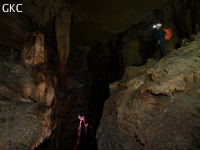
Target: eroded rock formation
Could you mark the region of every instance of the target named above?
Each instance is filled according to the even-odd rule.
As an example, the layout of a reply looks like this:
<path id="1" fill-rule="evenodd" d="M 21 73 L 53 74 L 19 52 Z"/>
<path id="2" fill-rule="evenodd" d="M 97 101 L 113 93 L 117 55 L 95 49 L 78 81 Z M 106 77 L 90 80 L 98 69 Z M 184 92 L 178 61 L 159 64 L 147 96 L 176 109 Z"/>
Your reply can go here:
<path id="1" fill-rule="evenodd" d="M 191 67 L 185 66 L 181 70 L 186 70 L 190 73 L 173 74 L 180 68 L 181 64 L 177 65 L 170 64 L 176 61 L 176 58 L 169 63 L 169 68 L 161 64 L 170 61 L 165 59 L 161 60 L 156 71 L 154 66 L 154 62 L 144 67 L 139 68 L 127 67 L 131 65 L 137 66 L 144 65 L 148 58 L 160 59 L 160 54 L 158 50 L 155 46 L 156 40 L 155 38 L 156 30 L 152 30 L 152 25 L 159 20 L 163 22 L 163 28 L 172 28 L 172 39 L 165 46 L 167 54 L 172 52 L 173 55 L 183 58 L 186 63 L 190 62 L 185 57 L 186 52 L 183 50 L 184 56 L 177 56 L 183 54 L 172 50 L 178 47 L 187 45 L 191 40 L 192 34 L 198 31 L 200 23 L 199 19 L 200 13 L 199 9 L 200 1 L 196 0 L 143 0 L 139 1 L 125 0 L 105 0 L 93 1 L 87 0 L 83 1 L 65 0 L 49 0 L 48 4 L 43 0 L 0 0 L 0 6 L 4 3 L 23 3 L 23 13 L 1 13 L 0 18 L 0 44 L 9 47 L 8 52 L 4 51 L 0 51 L 1 57 L 1 62 L 0 89 L 2 112 L 0 119 L 2 123 L 0 130 L 0 146 L 6 149 L 14 149 L 14 145 L 20 141 L 9 143 L 8 138 L 10 139 L 8 130 L 15 132 L 18 138 L 17 134 L 27 134 L 8 124 L 13 123 L 25 126 L 24 119 L 29 119 L 29 113 L 34 114 L 36 123 L 34 127 L 42 122 L 45 128 L 36 130 L 30 129 L 31 133 L 27 141 L 23 143 L 26 146 L 16 148 L 23 149 L 30 149 L 36 147 L 46 138 L 48 138 L 52 129 L 56 129 L 47 141 L 51 143 L 46 147 L 41 144 L 38 150 L 46 148 L 48 150 L 58 148 L 66 150 L 74 147 L 77 138 L 76 134 L 79 121 L 77 117 L 79 113 L 84 116 L 89 114 L 88 107 L 88 102 L 91 84 L 91 80 L 93 80 L 92 91 L 90 102 L 91 109 L 92 139 L 91 143 L 94 143 L 96 130 L 99 124 L 103 104 L 105 100 L 109 95 L 108 84 L 122 77 L 126 68 L 126 72 L 120 83 L 116 82 L 110 86 L 112 94 L 119 90 L 118 88 L 124 88 L 126 95 L 119 91 L 118 96 L 133 96 L 132 91 L 136 92 L 139 101 L 133 103 L 135 107 L 125 108 L 126 102 L 121 98 L 115 98 L 116 102 L 117 122 L 120 127 L 109 130 L 105 138 L 109 137 L 115 134 L 121 138 L 118 143 L 123 143 L 123 149 L 130 149 L 126 144 L 138 145 L 138 149 L 146 146 L 154 140 L 149 136 L 152 141 L 146 140 L 144 135 L 151 135 L 151 131 L 147 133 L 139 127 L 138 131 L 132 122 L 131 126 L 135 127 L 134 130 L 130 130 L 131 135 L 121 126 L 121 121 L 126 123 L 129 128 L 129 116 L 135 113 L 131 108 L 135 109 L 137 105 L 145 111 L 141 113 L 148 117 L 157 116 L 162 110 L 158 105 L 163 104 L 163 110 L 165 106 L 175 104 L 168 100 L 172 96 L 180 98 L 176 93 L 184 93 L 195 90 L 187 95 L 199 95 L 195 85 L 199 76 L 198 72 L 192 73 Z M 109 144 L 105 143 L 104 149 L 111 149 L 112 142 L 113 138 L 108 138 Z M 50 118 L 50 113 L 55 115 L 57 120 L 57 124 Z M 143 120 L 145 120 L 143 116 L 137 116 L 139 119 L 137 126 Z M 33 34 L 25 34 L 28 32 L 39 30 L 42 30 Z M 147 122 L 148 126 L 153 130 L 155 125 L 151 124 Z M 121 110 L 123 115 L 128 116 L 125 120 L 120 116 Z M 125 141 L 126 135 L 132 137 Z M 99 143 L 100 149 L 102 145 L 100 137 Z M 20 54 L 21 59 L 18 58 L 16 52 Z M 112 126 L 113 121 L 105 128 Z M 151 114 L 151 109 L 157 111 Z M 36 136 L 39 131 L 43 134 Z M 23 111 L 22 107 L 25 107 L 27 111 Z M 16 122 L 12 122 L 12 118 L 16 119 Z M 34 122 L 27 121 L 28 125 Z M 89 71 L 93 72 L 93 78 Z M 32 130 L 36 135 L 32 136 Z M 42 137 L 42 141 L 36 139 Z M 130 139 L 137 141 L 132 143 Z M 137 76 L 140 73 L 145 75 Z M 23 43 L 25 35 L 27 37 Z M 170 67 L 174 67 L 173 72 Z M 46 56 L 48 52 L 48 61 Z M 142 90 L 137 92 L 138 88 Z M 167 118 L 170 116 L 166 113 Z M 102 134 L 99 132 L 98 137 Z M 122 107 L 121 103 L 125 103 Z M 160 98 L 163 99 L 160 103 Z M 17 110 L 15 114 L 15 107 Z M 163 121 L 156 121 L 159 123 Z"/>
<path id="2" fill-rule="evenodd" d="M 63 89 L 68 90 L 68 82 L 66 74 L 66 67 L 67 59 L 69 55 L 70 47 L 70 35 L 69 33 L 70 31 L 71 15 L 68 9 L 66 7 L 65 11 L 64 9 L 61 14 L 57 16 L 55 23 L 56 36 L 57 44 L 58 56 L 59 60 L 58 71 L 58 85 L 60 89 Z"/>
<path id="3" fill-rule="evenodd" d="M 8 51 L 1 49 L 0 70 L 1 73 L 0 78 L 0 132 L 0 147 L 2 150 L 25 149 L 31 149 L 32 150 L 50 136 L 52 131 L 55 127 L 55 123 L 51 116 L 52 109 L 50 106 L 52 102 L 54 95 L 54 89 L 52 85 L 50 76 L 47 69 L 45 62 L 44 37 L 42 34 L 32 33 L 34 34 L 27 34 L 24 45 L 24 48 L 22 52 L 21 58 L 17 55 L 7 55 Z"/>
<path id="4" fill-rule="evenodd" d="M 199 99 L 200 95 L 199 89 L 200 75 L 200 56 L 200 33 L 194 37 L 194 41 L 190 42 L 184 47 L 174 50 L 169 54 L 158 62 L 151 62 L 141 67 L 128 67 L 124 76 L 121 80 L 110 84 L 110 88 L 111 96 L 105 101 L 102 118 L 96 136 L 98 140 L 98 150 L 113 149 L 123 150 L 138 149 L 199 149 L 200 147 L 199 143 L 200 137 L 199 127 L 200 109 L 200 103 Z"/>

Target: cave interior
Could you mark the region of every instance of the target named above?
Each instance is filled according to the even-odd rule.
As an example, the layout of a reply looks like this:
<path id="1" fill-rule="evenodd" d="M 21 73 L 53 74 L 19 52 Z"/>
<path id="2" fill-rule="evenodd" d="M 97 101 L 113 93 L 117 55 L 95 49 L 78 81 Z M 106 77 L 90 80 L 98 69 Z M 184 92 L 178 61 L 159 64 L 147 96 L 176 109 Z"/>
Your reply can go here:
<path id="1" fill-rule="evenodd" d="M 170 40 L 165 43 L 165 49 L 166 55 L 170 55 L 171 51 L 181 48 L 185 43 L 193 41 L 192 37 L 200 31 L 200 1 L 196 0 L 113 0 L 48 0 L 48 2 L 44 0 L 1 0 L 0 27 L 0 59 L 1 63 L 0 72 L 0 150 L 70 150 L 102 150 L 108 149 L 131 150 L 135 148 L 124 142 L 124 146 L 114 147 L 120 139 L 114 134 L 105 133 L 105 137 L 116 140 L 108 145 L 102 145 L 103 141 L 104 135 L 100 135 L 100 129 L 102 133 L 103 127 L 98 128 L 102 119 L 103 109 L 112 110 L 104 103 L 112 97 L 112 88 L 117 81 L 121 80 L 120 85 L 126 84 L 124 79 L 127 74 L 127 68 L 131 66 L 135 68 L 144 66 L 149 61 L 159 62 L 161 58 L 156 38 L 157 30 L 152 27 L 157 23 L 162 23 L 162 28 L 170 28 L 172 32 L 172 36 Z M 137 143 L 135 149 L 154 149 L 145 143 L 148 143 L 136 133 L 133 137 L 125 135 Z M 158 94 L 152 95 L 164 100 L 166 95 Z M 200 150 L 200 142 L 193 140 L 197 146 Z M 15 4 L 12 11 L 9 5 L 3 4 Z M 149 76 L 145 78 L 152 78 L 152 82 L 155 81 L 153 76 Z M 134 120 L 129 113 L 129 118 Z M 17 4 L 23 4 L 17 8 Z M 18 13 L 16 9 L 23 11 Z M 178 149 L 175 146 L 171 149 Z M 99 129 L 99 134 L 95 135 Z M 145 72 L 139 72 L 135 71 L 140 74 Z M 110 104 L 109 107 L 115 107 Z M 119 109 L 116 113 L 120 113 Z M 111 126 L 108 121 L 108 126 Z M 121 88 L 122 91 L 126 89 Z M 121 104 L 116 103 L 117 106 Z"/>

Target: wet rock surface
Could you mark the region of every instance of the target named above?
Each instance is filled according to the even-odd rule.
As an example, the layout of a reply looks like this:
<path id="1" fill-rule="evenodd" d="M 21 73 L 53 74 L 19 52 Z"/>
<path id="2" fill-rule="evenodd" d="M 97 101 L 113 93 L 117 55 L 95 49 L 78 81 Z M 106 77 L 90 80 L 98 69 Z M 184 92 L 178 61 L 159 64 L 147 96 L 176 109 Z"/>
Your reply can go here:
<path id="1" fill-rule="evenodd" d="M 121 80 L 110 84 L 110 88 L 111 96 L 105 101 L 102 118 L 97 132 L 98 148 L 99 150 L 106 149 L 116 149 L 120 150 L 141 149 L 200 149 L 199 141 L 200 139 L 199 125 L 200 113 L 200 100 L 199 102 L 200 94 L 199 87 L 200 77 L 200 66 L 199 62 L 200 58 L 200 47 L 199 34 L 194 37 L 195 41 L 189 42 L 183 47 L 173 51 L 165 57 L 156 63 L 154 61 L 148 63 L 144 66 L 138 67 L 128 67 L 124 76 Z"/>

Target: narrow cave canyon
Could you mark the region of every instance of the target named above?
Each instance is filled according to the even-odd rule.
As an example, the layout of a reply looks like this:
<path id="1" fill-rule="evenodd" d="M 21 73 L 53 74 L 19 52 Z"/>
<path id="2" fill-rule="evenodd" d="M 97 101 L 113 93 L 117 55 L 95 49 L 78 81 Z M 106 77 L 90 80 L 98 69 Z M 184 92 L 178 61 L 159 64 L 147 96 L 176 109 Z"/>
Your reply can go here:
<path id="1" fill-rule="evenodd" d="M 200 52 L 200 0 L 123 0 L 99 0 L 95 1 L 87 0 L 37 0 L 1 0 L 0 23 L 0 150 L 156 150 L 172 150 L 200 150 L 200 144 Z M 165 57 L 161 57 L 157 37 L 158 31 L 152 27 L 158 23 L 162 23 L 162 28 L 171 29 L 172 35 L 171 39 L 165 43 Z"/>

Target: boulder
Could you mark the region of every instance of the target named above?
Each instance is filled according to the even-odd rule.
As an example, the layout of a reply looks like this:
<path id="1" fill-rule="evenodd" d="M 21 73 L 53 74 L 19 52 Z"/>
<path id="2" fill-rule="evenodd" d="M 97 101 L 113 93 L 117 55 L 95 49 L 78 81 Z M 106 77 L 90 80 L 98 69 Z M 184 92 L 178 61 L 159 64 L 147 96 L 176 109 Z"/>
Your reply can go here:
<path id="1" fill-rule="evenodd" d="M 150 61 L 146 65 L 139 67 L 128 67 L 124 76 L 120 81 L 110 84 L 110 89 L 111 95 L 105 102 L 101 121 L 96 136 L 99 150 L 108 150 L 112 149 L 123 150 L 138 149 L 136 150 L 145 149 L 199 149 L 200 147 L 199 141 L 200 141 L 199 121 L 200 117 L 200 67 L 200 47 L 199 34 L 194 37 L 195 41 L 188 42 L 185 46 L 173 51 L 156 63 Z"/>

